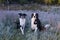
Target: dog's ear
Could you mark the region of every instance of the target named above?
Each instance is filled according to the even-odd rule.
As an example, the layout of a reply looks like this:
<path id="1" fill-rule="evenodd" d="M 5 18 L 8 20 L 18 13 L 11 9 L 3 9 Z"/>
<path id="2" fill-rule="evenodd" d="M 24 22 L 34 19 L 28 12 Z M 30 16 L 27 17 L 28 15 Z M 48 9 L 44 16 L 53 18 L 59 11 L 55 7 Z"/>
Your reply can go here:
<path id="1" fill-rule="evenodd" d="M 28 15 L 24 14 L 22 15 L 26 16 Z"/>
<path id="2" fill-rule="evenodd" d="M 38 18 L 38 13 L 36 13 L 36 17 Z"/>
<path id="3" fill-rule="evenodd" d="M 38 13 L 36 13 L 36 16 L 38 16 Z"/>
<path id="4" fill-rule="evenodd" d="M 31 19 L 33 16 L 33 12 L 31 15 Z"/>
<path id="5" fill-rule="evenodd" d="M 18 13 L 19 16 L 23 15 L 21 14 L 23 13 Z"/>
<path id="6" fill-rule="evenodd" d="M 22 15 L 22 13 L 18 13 L 19 17 L 23 16 Z"/>

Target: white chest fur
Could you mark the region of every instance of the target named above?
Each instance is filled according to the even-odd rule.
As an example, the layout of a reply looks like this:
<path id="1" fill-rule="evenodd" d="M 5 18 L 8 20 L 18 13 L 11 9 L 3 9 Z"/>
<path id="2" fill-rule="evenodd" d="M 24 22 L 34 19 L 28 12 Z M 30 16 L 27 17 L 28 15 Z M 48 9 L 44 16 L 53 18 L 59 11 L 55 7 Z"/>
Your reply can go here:
<path id="1" fill-rule="evenodd" d="M 21 19 L 23 18 L 19 18 L 19 21 L 21 26 L 25 26 L 26 19 L 25 18 Z"/>
<path id="2" fill-rule="evenodd" d="M 31 28 L 33 29 L 37 28 L 37 24 L 34 24 L 35 18 L 32 18 L 31 21 Z"/>

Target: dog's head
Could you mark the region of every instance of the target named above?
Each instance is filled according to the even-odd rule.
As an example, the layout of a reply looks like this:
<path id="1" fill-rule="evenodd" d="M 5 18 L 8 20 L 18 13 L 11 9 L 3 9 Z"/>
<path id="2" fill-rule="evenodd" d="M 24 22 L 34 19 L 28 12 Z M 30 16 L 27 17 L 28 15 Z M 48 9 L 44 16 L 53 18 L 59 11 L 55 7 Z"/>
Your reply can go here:
<path id="1" fill-rule="evenodd" d="M 27 15 L 26 14 L 22 14 L 24 17 L 24 19 Z"/>
<path id="2" fill-rule="evenodd" d="M 24 13 L 25 14 L 19 13 L 19 17 L 21 18 L 25 18 L 27 15 Z"/>
<path id="3" fill-rule="evenodd" d="M 32 13 L 31 18 L 38 18 L 38 13 Z"/>

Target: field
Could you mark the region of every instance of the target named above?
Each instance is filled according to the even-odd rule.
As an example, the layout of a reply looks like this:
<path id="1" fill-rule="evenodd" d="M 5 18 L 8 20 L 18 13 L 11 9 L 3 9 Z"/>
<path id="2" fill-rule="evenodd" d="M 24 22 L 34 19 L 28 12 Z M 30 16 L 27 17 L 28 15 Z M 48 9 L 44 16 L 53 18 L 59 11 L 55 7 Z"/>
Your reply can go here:
<path id="1" fill-rule="evenodd" d="M 60 40 L 60 30 L 59 32 L 60 24 L 60 8 L 51 8 L 51 9 L 47 11 L 35 10 L 0 10 L 0 40 Z M 42 25 L 49 24 L 51 24 L 51 27 L 54 29 L 49 28 L 48 30 L 42 31 L 41 32 L 37 31 L 36 33 L 31 32 L 30 25 L 31 14 L 35 12 L 39 14 L 39 18 L 41 21 Z M 16 24 L 13 22 L 16 22 L 14 21 L 18 19 L 18 13 L 26 13 L 27 15 L 27 24 L 25 30 L 25 35 L 22 35 L 20 30 L 18 29 L 17 31 L 16 27 Z"/>

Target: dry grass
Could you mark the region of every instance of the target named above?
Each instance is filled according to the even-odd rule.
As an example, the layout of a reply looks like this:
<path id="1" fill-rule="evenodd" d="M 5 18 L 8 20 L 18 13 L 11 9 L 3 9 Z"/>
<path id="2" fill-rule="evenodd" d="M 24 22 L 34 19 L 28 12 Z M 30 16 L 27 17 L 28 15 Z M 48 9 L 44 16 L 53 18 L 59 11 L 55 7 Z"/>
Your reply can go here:
<path id="1" fill-rule="evenodd" d="M 20 5 L 16 4 L 14 4 L 10 5 L 6 6 L 8 5 L 2 5 L 0 6 L 0 10 L 8 10 L 8 6 L 9 8 L 9 10 L 40 10 L 43 11 L 41 10 L 46 11 L 50 9 L 50 7 L 48 6 L 45 7 L 37 4 L 33 4 L 29 5 L 31 4 Z"/>

